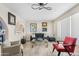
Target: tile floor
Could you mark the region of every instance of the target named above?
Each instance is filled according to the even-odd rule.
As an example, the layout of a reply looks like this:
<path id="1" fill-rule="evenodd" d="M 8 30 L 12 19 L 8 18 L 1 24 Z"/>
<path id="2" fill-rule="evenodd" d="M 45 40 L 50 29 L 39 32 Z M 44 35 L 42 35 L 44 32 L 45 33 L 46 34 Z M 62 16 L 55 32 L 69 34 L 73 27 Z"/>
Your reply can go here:
<path id="1" fill-rule="evenodd" d="M 27 43 L 23 45 L 24 49 L 23 52 L 24 50 L 24 56 L 57 56 L 58 52 L 55 50 L 52 54 L 52 47 L 53 49 L 52 44 L 56 42 L 47 42 L 49 43 L 39 42 L 41 43 L 37 42 L 33 43 L 34 42 L 25 42 Z M 73 55 L 74 56 L 79 56 L 79 46 L 76 46 L 75 51 Z M 61 56 L 70 56 L 66 53 L 61 53 Z M 48 43 L 48 47 L 47 45 Z"/>

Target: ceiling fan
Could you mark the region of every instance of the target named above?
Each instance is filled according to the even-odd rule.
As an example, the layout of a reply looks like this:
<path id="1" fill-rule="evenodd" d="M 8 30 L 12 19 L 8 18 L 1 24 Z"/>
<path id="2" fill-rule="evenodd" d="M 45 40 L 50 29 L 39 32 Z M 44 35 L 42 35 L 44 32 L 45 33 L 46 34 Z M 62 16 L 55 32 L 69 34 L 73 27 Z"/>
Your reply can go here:
<path id="1" fill-rule="evenodd" d="M 52 8 L 51 7 L 47 7 L 45 6 L 49 3 L 40 3 L 36 4 L 32 4 L 31 8 L 35 10 L 37 9 L 40 10 L 44 9 L 48 10 L 52 10 Z"/>

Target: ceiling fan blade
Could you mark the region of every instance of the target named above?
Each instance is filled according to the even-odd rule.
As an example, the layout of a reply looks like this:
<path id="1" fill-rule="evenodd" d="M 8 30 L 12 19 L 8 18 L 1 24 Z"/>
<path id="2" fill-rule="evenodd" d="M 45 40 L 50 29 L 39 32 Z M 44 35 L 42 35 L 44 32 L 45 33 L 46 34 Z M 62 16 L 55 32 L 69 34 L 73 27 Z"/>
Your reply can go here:
<path id="1" fill-rule="evenodd" d="M 52 8 L 50 7 L 43 7 L 48 10 L 52 10 Z"/>
<path id="2" fill-rule="evenodd" d="M 34 4 L 30 7 L 33 9 L 38 9 L 39 7 L 39 5 L 38 4 Z"/>
<path id="3" fill-rule="evenodd" d="M 43 9 L 52 10 L 52 8 L 50 7 L 45 7 L 45 5 L 49 4 L 47 3 L 37 3 L 39 4 L 34 4 L 30 7 L 33 9 L 39 9 L 39 10 Z"/>
<path id="4" fill-rule="evenodd" d="M 49 3 L 44 3 L 44 5 L 47 5 Z"/>
<path id="5" fill-rule="evenodd" d="M 39 7 L 39 10 L 43 9 L 43 7 Z"/>

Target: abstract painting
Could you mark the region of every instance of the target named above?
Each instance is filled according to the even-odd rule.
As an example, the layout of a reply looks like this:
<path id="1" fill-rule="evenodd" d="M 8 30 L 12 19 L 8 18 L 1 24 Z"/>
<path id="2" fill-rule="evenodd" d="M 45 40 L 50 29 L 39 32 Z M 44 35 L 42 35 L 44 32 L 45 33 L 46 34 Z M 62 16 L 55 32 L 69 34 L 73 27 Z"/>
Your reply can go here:
<path id="1" fill-rule="evenodd" d="M 30 32 L 37 32 L 37 24 L 35 23 L 31 23 L 30 26 Z"/>

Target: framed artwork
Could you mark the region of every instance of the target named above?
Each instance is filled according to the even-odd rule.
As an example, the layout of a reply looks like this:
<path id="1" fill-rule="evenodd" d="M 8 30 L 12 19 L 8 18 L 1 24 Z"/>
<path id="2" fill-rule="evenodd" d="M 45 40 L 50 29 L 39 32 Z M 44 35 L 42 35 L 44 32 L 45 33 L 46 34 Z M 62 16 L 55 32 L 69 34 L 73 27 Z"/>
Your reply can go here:
<path id="1" fill-rule="evenodd" d="M 46 27 L 47 26 L 47 22 L 42 22 L 42 27 Z"/>
<path id="2" fill-rule="evenodd" d="M 47 32 L 47 28 L 42 28 L 42 32 Z"/>
<path id="3" fill-rule="evenodd" d="M 31 23 L 30 26 L 30 32 L 37 32 L 37 24 L 35 23 Z"/>
<path id="4" fill-rule="evenodd" d="M 18 21 L 16 24 L 16 32 L 19 33 L 17 32 L 21 33 L 24 33 L 24 25 L 19 23 Z"/>
<path id="5" fill-rule="evenodd" d="M 16 16 L 9 12 L 8 13 L 8 24 L 15 25 L 16 25 Z"/>

